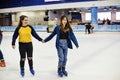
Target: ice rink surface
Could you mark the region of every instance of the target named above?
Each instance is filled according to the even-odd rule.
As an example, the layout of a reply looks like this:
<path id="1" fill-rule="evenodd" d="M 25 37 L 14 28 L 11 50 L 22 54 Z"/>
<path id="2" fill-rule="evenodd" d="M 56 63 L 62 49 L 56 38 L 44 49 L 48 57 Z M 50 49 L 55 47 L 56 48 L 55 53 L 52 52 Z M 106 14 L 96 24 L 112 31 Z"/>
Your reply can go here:
<path id="1" fill-rule="evenodd" d="M 34 52 L 33 50 L 34 67 L 36 74 L 37 75 L 33 76 L 30 74 L 27 60 L 26 59 L 25 68 L 25 77 L 23 78 L 22 79 L 19 73 L 19 57 L 18 44 L 16 41 L 16 50 L 12 49 L 11 44 L 12 36 L 13 32 L 3 32 L 3 40 L 1 45 L 1 49 L 4 54 L 4 57 L 6 61 L 7 66 L 5 68 L 1 68 L 0 66 L 0 80 L 120 80 L 120 32 L 97 32 L 93 34 L 89 35 L 87 35 L 82 32 L 75 32 L 75 34 L 77 38 L 79 43 L 79 47 L 78 49 L 74 46 L 73 45 L 74 49 L 69 49 L 68 54 L 67 70 L 69 74 L 68 77 L 65 77 L 61 78 L 57 76 L 57 64 L 58 60 L 57 53 L 55 46 L 55 42 L 56 36 L 50 41 L 46 43 L 42 43 L 37 40 L 33 38 L 33 46 Z M 47 37 L 50 33 L 42 32 L 37 32 L 43 39 Z"/>

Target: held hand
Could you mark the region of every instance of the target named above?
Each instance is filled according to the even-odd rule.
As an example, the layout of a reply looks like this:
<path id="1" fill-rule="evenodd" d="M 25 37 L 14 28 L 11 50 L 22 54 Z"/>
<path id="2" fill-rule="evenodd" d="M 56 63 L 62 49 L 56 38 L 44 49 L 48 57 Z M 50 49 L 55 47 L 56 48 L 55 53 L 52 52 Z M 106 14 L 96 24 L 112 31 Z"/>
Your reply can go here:
<path id="1" fill-rule="evenodd" d="M 15 49 L 15 45 L 12 45 L 12 48 Z"/>
<path id="2" fill-rule="evenodd" d="M 43 41 L 42 39 L 42 43 L 45 43 L 44 39 Z"/>

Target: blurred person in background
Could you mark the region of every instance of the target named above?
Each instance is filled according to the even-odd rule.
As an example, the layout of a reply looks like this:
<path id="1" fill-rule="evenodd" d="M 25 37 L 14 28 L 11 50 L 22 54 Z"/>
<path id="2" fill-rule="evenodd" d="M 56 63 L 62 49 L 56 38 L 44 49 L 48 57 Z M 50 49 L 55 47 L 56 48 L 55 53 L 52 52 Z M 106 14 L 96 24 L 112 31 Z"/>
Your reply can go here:
<path id="1" fill-rule="evenodd" d="M 3 53 L 2 53 L 1 48 L 0 48 L 0 67 L 5 67 L 6 65 L 5 61 L 3 56 Z M 2 41 L 3 35 L 1 29 L 0 29 L 0 46 Z M 1 47 L 1 46 L 0 47 Z"/>

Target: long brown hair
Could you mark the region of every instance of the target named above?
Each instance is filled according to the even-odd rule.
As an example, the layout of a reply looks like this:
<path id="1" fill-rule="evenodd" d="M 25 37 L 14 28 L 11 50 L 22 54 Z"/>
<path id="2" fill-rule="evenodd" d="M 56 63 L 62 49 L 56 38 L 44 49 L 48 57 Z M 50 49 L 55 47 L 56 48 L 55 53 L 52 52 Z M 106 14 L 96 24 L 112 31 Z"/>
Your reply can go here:
<path id="1" fill-rule="evenodd" d="M 21 15 L 20 18 L 18 26 L 21 27 L 22 25 L 22 20 L 24 20 L 24 18 L 28 18 L 29 17 L 25 15 Z"/>
<path id="2" fill-rule="evenodd" d="M 60 24 L 60 29 L 65 32 L 69 31 L 73 31 L 69 23 L 68 19 L 64 14 L 62 17 L 61 15 Z M 64 28 L 63 27 L 62 21 L 65 17 L 67 20 L 67 22 Z"/>

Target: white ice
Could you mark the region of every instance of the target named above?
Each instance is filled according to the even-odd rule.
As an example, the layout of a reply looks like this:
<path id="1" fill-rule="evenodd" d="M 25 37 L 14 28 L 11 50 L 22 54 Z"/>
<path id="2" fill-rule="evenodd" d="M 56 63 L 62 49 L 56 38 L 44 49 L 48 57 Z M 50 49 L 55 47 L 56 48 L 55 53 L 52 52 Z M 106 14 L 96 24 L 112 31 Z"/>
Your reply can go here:
<path id="1" fill-rule="evenodd" d="M 34 68 L 36 73 L 34 77 L 30 74 L 27 60 L 26 59 L 25 70 L 25 77 L 23 78 L 20 76 L 19 71 L 19 55 L 18 44 L 16 41 L 16 50 L 12 49 L 11 44 L 12 36 L 13 32 L 3 32 L 3 40 L 1 45 L 1 49 L 4 55 L 4 56 L 6 63 L 7 66 L 3 68 L 1 66 L 0 69 L 0 80 L 120 80 L 120 32 L 97 32 L 93 34 L 89 35 L 87 35 L 82 32 L 75 32 L 75 34 L 77 38 L 79 43 L 79 47 L 78 49 L 74 46 L 73 45 L 74 49 L 69 49 L 68 55 L 67 70 L 69 74 L 68 77 L 65 77 L 61 78 L 57 76 L 57 64 L 58 60 L 57 53 L 55 46 L 55 37 L 50 41 L 46 43 L 42 43 L 37 40 L 33 38 L 33 44 L 34 52 L 33 50 Z M 42 38 L 46 38 L 50 33 L 42 32 L 37 32 Z"/>

